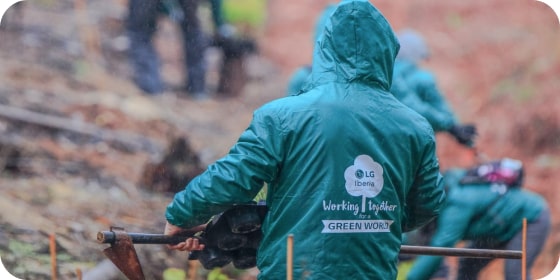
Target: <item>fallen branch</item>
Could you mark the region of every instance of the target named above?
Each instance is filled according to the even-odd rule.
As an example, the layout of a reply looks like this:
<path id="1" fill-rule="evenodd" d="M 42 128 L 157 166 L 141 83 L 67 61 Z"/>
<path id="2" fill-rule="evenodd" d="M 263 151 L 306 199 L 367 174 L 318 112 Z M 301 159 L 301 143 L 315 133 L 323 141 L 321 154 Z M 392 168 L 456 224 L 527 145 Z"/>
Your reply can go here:
<path id="1" fill-rule="evenodd" d="M 105 129 L 92 124 L 86 123 L 82 121 L 49 115 L 14 107 L 0 104 L 0 117 L 12 120 L 55 129 L 67 131 L 92 137 L 119 145 L 130 151 L 144 150 L 153 153 L 161 153 L 163 149 L 161 145 L 146 137 L 128 132 L 122 132 Z"/>

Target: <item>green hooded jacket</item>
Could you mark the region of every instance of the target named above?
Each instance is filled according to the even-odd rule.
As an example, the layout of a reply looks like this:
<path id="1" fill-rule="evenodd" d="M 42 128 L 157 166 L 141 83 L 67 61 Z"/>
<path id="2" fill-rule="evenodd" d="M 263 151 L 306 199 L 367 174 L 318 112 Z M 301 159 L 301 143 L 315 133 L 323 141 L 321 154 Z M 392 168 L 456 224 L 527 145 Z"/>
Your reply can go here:
<path id="1" fill-rule="evenodd" d="M 457 123 L 457 118 L 438 88 L 434 75 L 429 71 L 419 68 L 416 63 L 406 59 L 397 58 L 394 67 L 394 78 L 391 92 L 404 104 L 410 107 L 428 120 L 432 126 L 435 132 L 448 131 L 451 127 Z"/>
<path id="2" fill-rule="evenodd" d="M 431 241 L 430 246 L 445 247 L 453 247 L 460 241 L 465 240 L 492 239 L 498 242 L 506 242 L 513 238 L 522 228 L 523 217 L 529 223 L 537 219 L 543 210 L 548 207 L 546 201 L 539 195 L 520 187 L 509 188 L 506 192 L 504 186 L 493 186 L 489 184 L 479 185 L 459 185 L 457 180 L 447 178 L 459 178 L 467 171 L 460 169 L 446 171 L 447 202 L 443 212 L 439 215 L 437 230 Z M 431 275 L 437 270 L 444 257 L 438 256 L 420 256 L 416 260 L 407 277 L 410 280 L 430 279 Z"/>
<path id="3" fill-rule="evenodd" d="M 394 279 L 402 232 L 422 226 L 437 215 L 445 199 L 440 176 L 433 130 L 425 119 L 395 99 L 389 92 L 393 62 L 399 47 L 391 27 L 379 11 L 366 0 L 342 1 L 327 22 L 323 35 L 316 45 L 308 90 L 298 95 L 275 100 L 256 110 L 250 124 L 227 155 L 208 167 L 206 171 L 191 181 L 184 191 L 179 192 L 168 206 L 165 218 L 172 224 L 186 228 L 205 223 L 212 216 L 235 204 L 252 200 L 264 184 L 268 184 L 266 203 L 269 209 L 262 226 L 263 236 L 257 255 L 257 265 L 260 271 L 259 279 L 286 279 L 287 237 L 292 233 L 294 237 L 293 258 L 294 279 Z"/>
<path id="4" fill-rule="evenodd" d="M 413 109 L 428 120 L 436 132 L 447 131 L 457 122 L 456 117 L 439 89 L 434 75 L 429 71 L 419 67 L 420 62 L 430 57 L 430 51 L 421 34 L 411 29 L 405 29 L 398 32 L 397 37 L 401 46 L 400 50 L 395 61 L 393 81 L 391 92 L 403 103 Z"/>

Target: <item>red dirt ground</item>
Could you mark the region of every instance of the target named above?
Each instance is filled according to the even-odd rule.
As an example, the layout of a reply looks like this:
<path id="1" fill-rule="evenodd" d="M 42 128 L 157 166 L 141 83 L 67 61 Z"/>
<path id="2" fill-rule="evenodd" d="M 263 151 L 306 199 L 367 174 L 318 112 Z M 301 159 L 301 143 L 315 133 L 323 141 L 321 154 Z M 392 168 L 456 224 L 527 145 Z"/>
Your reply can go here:
<path id="1" fill-rule="evenodd" d="M 138 133 L 163 142 L 172 134 L 186 135 L 204 163 L 209 163 L 226 152 L 249 122 L 253 110 L 269 100 L 283 96 L 288 77 L 296 67 L 310 62 L 312 51 L 312 32 L 315 20 L 325 5 L 337 1 L 317 0 L 268 0 L 268 19 L 258 35 L 260 55 L 247 63 L 252 78 L 241 97 L 229 99 L 219 99 L 197 102 L 171 94 L 153 98 L 142 95 L 127 78 L 126 57 L 122 51 L 111 49 L 118 45 L 126 1 L 35 1 L 29 0 L 22 14 L 14 14 L 5 22 L 16 28 L 0 28 L 0 101 L 15 106 L 40 109 L 91 122 L 103 127 Z M 535 278 L 543 277 L 556 265 L 560 252 L 560 197 L 557 184 L 560 180 L 560 101 L 556 92 L 560 87 L 560 25 L 552 10 L 536 0 L 446 0 L 381 0 L 373 2 L 386 16 L 395 29 L 412 27 L 424 34 L 433 56 L 426 66 L 436 74 L 442 90 L 462 121 L 476 123 L 480 136 L 477 144 L 480 157 L 492 158 L 511 157 L 523 160 L 527 169 L 526 187 L 543 195 L 550 204 L 554 223 L 550 238 L 533 271 Z M 90 234 L 114 224 L 137 230 L 159 231 L 167 198 L 156 194 L 145 195 L 134 189 L 147 154 L 127 154 L 112 150 L 104 144 L 78 146 L 62 136 L 56 139 L 30 139 L 35 148 L 49 150 L 52 158 L 41 158 L 33 164 L 44 171 L 40 176 L 25 178 L 1 177 L 0 209 L 11 209 L 10 215 L 1 215 L 0 225 L 9 228 L 26 228 L 59 233 L 61 245 L 72 253 L 72 260 L 91 261 L 100 249 L 88 239 Z M 157 48 L 162 54 L 164 76 L 173 84 L 181 79 L 181 51 L 172 26 L 164 23 L 158 33 Z M 443 169 L 471 165 L 476 159 L 471 151 L 458 146 L 446 135 L 438 135 L 438 152 Z M 94 178 L 66 178 L 61 174 L 49 172 L 49 163 L 67 159 L 70 169 L 84 165 L 93 176 L 115 178 L 114 182 L 99 182 Z M 500 261 L 484 272 L 482 280 L 501 279 Z M 88 3 L 87 13 L 74 14 L 81 9 L 75 3 Z M 0 119 L 0 132 L 9 131 L 10 124 Z M 0 250 L 6 250 L 6 239 L 0 238 Z M 64 266 L 69 271 L 75 267 L 83 267 L 82 263 Z M 32 259 L 30 267 L 34 269 L 38 262 Z M 89 50 L 84 54 L 80 53 L 80 46 Z M 210 70 L 211 83 L 216 73 Z"/>

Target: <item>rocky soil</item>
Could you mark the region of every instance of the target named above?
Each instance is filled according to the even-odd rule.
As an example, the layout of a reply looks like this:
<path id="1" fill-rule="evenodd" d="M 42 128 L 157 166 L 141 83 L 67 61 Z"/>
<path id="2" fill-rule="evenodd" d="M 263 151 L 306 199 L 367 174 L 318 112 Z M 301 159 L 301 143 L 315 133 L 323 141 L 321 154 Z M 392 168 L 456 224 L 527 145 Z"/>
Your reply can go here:
<path id="1" fill-rule="evenodd" d="M 173 139 L 184 138 L 193 154 L 192 160 L 203 167 L 225 154 L 249 122 L 253 110 L 266 102 L 283 96 L 289 74 L 298 66 L 310 62 L 314 20 L 324 5 L 334 1 L 318 0 L 268 0 L 267 22 L 252 33 L 259 43 L 259 54 L 248 56 L 245 65 L 249 80 L 240 96 L 227 98 L 214 95 L 208 100 L 192 100 L 179 90 L 171 90 L 160 96 L 145 96 L 131 82 L 126 56 L 127 47 L 122 25 L 126 10 L 126 0 L 87 1 L 83 0 L 28 0 L 9 10 L 0 27 L 0 187 L 0 255 L 4 264 L 14 275 L 24 279 L 53 279 L 48 240 L 53 235 L 57 243 L 57 271 L 60 279 L 77 279 L 90 273 L 106 259 L 101 252 L 104 247 L 95 241 L 97 232 L 118 224 L 131 232 L 161 232 L 163 228 L 163 213 L 172 193 L 159 191 L 145 184 L 147 167 L 161 161 Z M 552 233 L 534 269 L 534 276 L 538 278 L 550 272 L 557 262 L 560 251 L 559 201 L 560 197 L 556 182 L 560 181 L 560 119 L 557 76 L 560 71 L 560 24 L 551 9 L 537 1 L 382 0 L 373 2 L 387 17 L 395 29 L 412 27 L 424 34 L 433 54 L 426 66 L 436 73 L 442 89 L 462 121 L 475 123 L 479 129 L 478 157 L 489 158 L 511 157 L 523 160 L 527 168 L 526 187 L 543 195 L 551 206 L 554 223 Z M 156 45 L 162 56 L 163 74 L 172 88 L 181 88 L 183 75 L 181 43 L 173 22 L 163 19 L 156 40 Z M 186 255 L 167 251 L 163 246 L 136 246 L 149 279 L 160 279 L 163 270 L 174 267 L 186 270 L 197 263 L 187 263 Z M 446 135 L 438 135 L 438 152 L 443 169 L 472 164 L 476 159 L 472 152 L 457 145 Z M 217 88 L 219 55 L 215 50 L 209 50 L 209 89 Z M 501 269 L 499 260 L 485 271 L 480 279 L 500 279 Z M 228 270 L 229 277 L 251 280 L 255 273 Z M 203 269 L 199 269 L 199 278 L 207 274 Z"/>

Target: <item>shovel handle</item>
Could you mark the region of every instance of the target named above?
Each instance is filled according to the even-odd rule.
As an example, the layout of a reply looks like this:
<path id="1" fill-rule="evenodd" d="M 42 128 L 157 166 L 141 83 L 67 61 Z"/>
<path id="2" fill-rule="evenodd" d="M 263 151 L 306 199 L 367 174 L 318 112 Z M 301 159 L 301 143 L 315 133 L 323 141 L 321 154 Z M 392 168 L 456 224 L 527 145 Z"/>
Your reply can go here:
<path id="1" fill-rule="evenodd" d="M 430 246 L 418 246 L 402 245 L 400 252 L 404 254 L 430 255 L 447 256 L 452 256 L 474 258 L 492 258 L 515 259 L 522 259 L 522 251 L 508 250 L 481 249 L 465 248 L 432 247 Z"/>
<path id="2" fill-rule="evenodd" d="M 159 234 L 137 233 L 126 233 L 130 238 L 131 242 L 135 244 L 171 244 L 169 245 L 177 244 L 184 241 L 188 238 L 194 236 L 194 234 L 182 235 L 169 235 Z M 117 236 L 115 232 L 111 231 L 101 231 L 97 233 L 97 241 L 100 243 L 107 243 L 112 244 L 117 241 Z"/>

